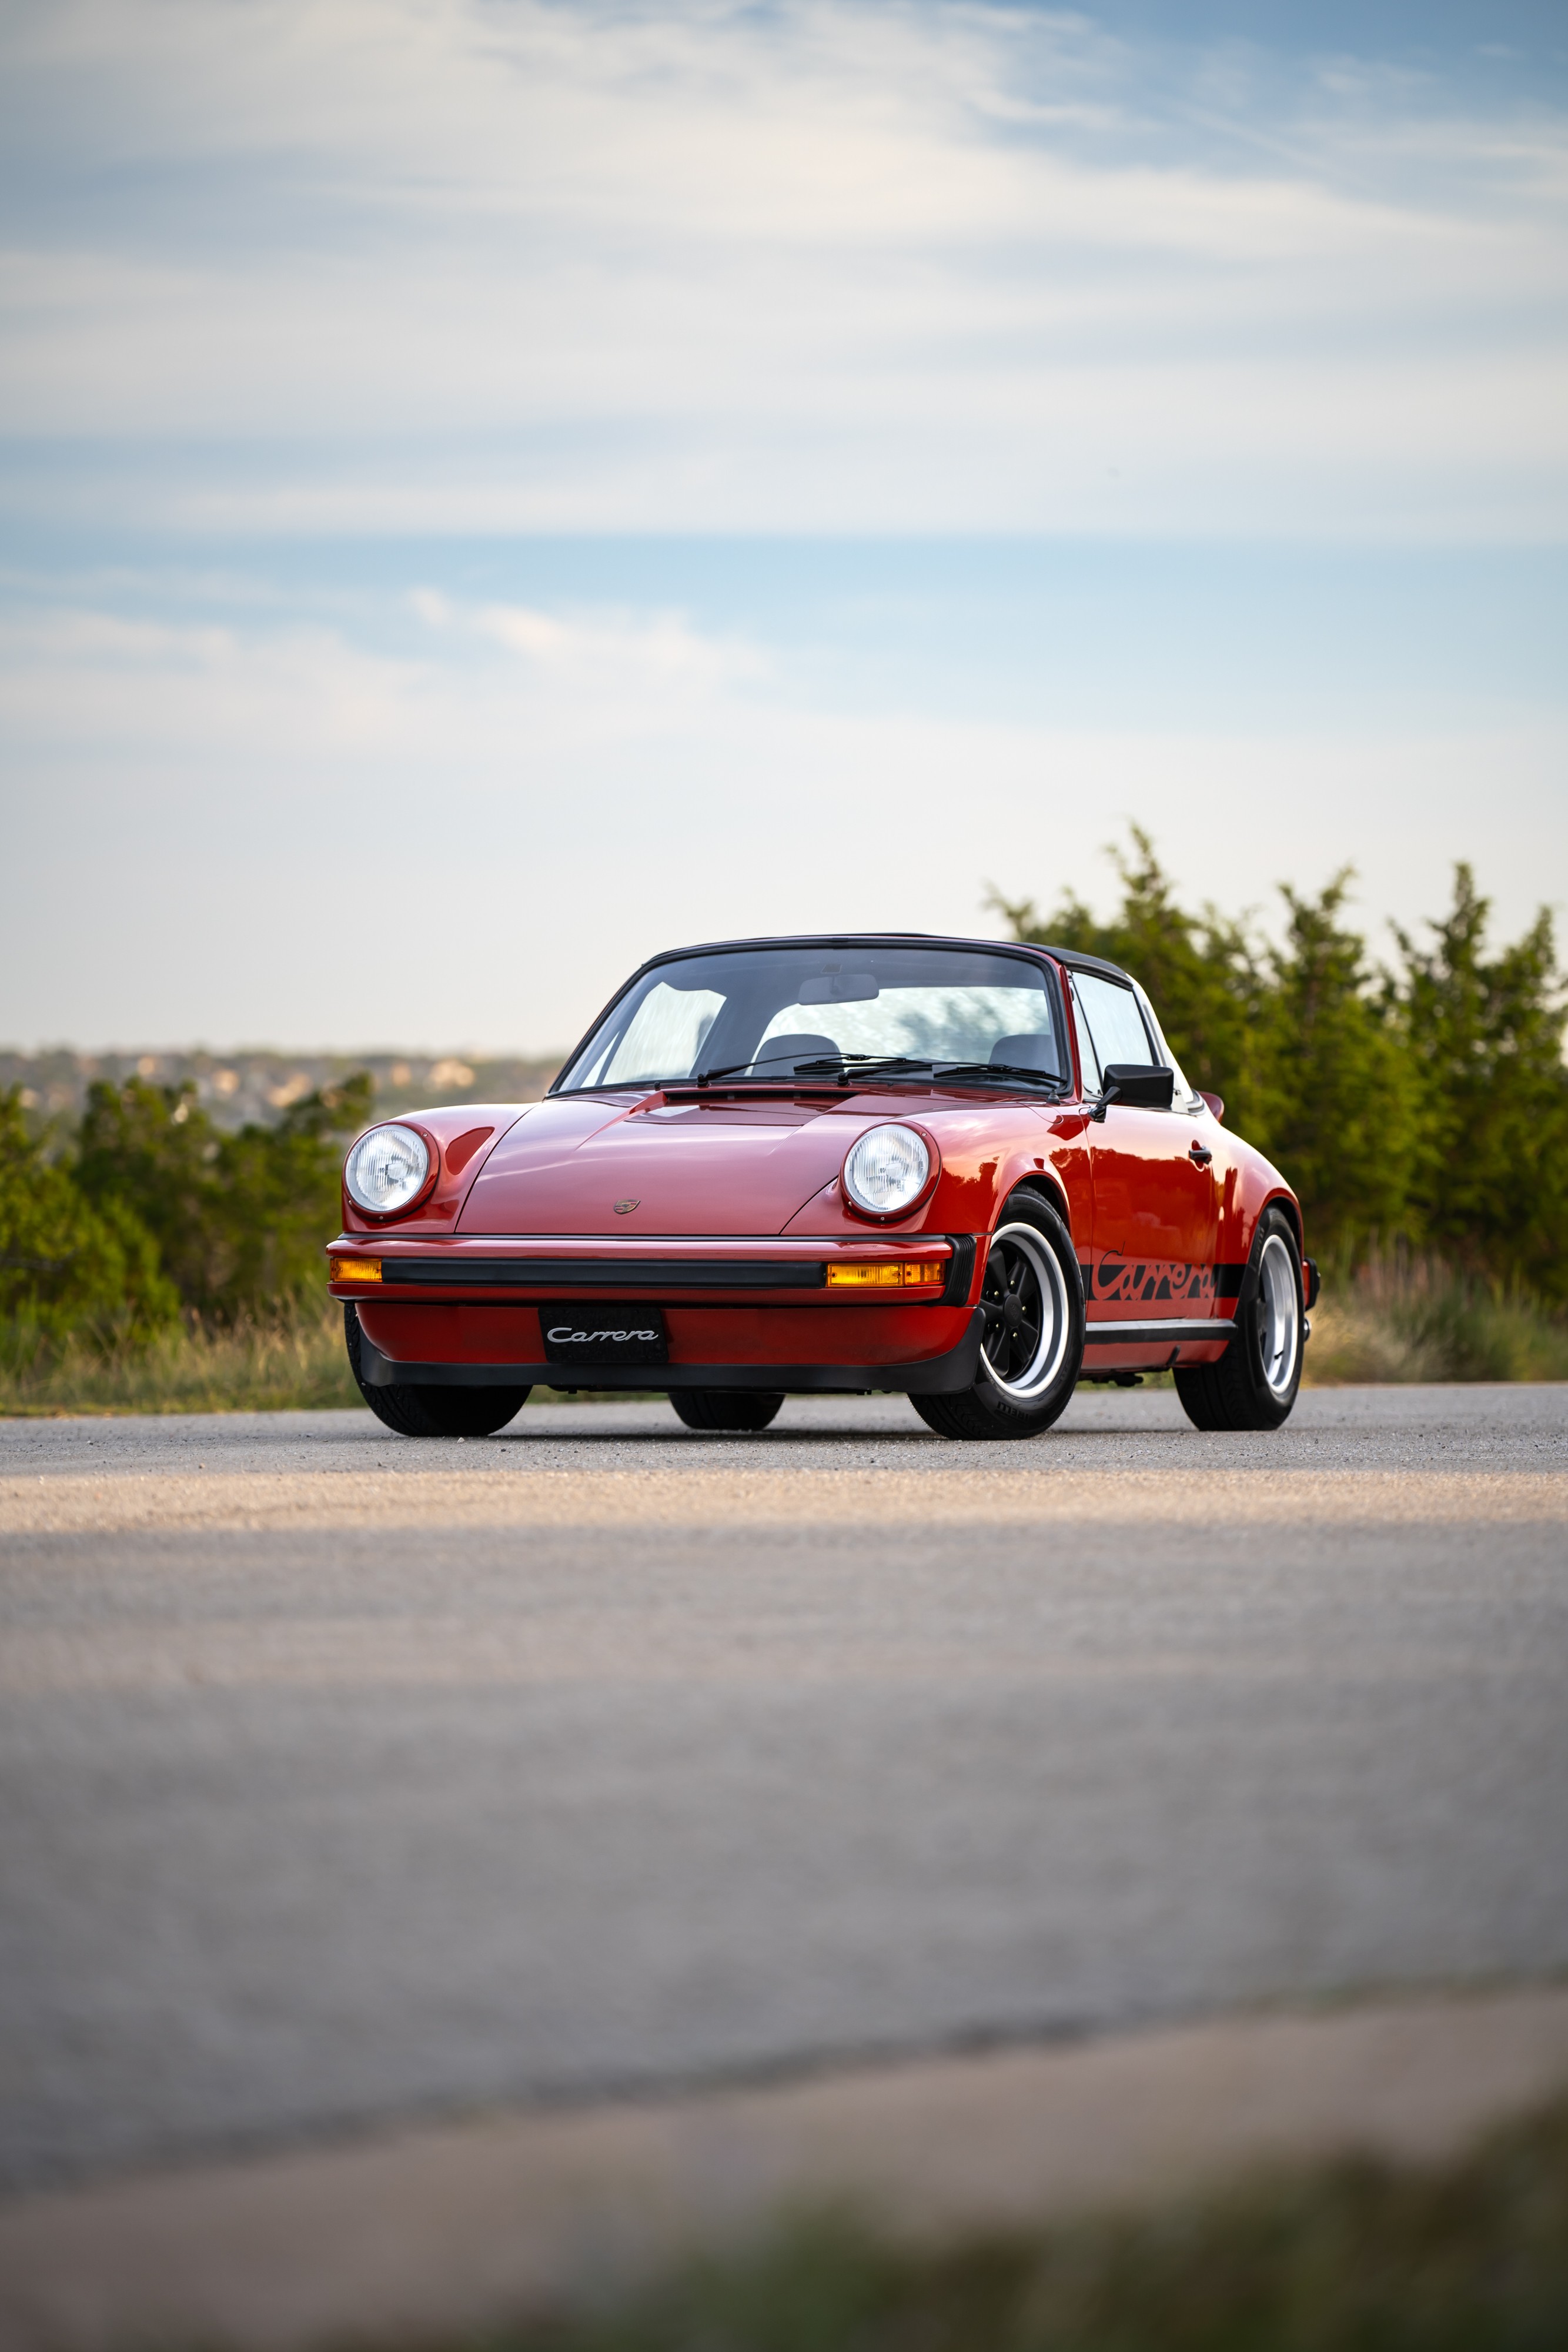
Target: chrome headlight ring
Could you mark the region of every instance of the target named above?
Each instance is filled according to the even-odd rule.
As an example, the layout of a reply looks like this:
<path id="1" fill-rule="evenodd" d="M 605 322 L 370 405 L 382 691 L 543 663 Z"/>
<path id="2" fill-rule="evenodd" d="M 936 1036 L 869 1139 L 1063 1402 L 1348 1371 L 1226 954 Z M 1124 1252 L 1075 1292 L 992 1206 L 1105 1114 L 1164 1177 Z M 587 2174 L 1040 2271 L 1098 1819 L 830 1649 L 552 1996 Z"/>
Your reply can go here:
<path id="1" fill-rule="evenodd" d="M 402 1122 L 392 1122 L 371 1129 L 353 1144 L 344 1166 L 344 1183 L 351 1202 L 366 1215 L 379 1218 L 402 1213 L 415 1204 L 428 1187 L 435 1164 L 433 1148 L 419 1130 Z"/>
<path id="2" fill-rule="evenodd" d="M 852 1146 L 843 1164 L 841 1181 L 847 1202 L 862 1215 L 881 1220 L 905 1216 L 930 1191 L 940 1165 L 935 1145 L 915 1128 L 901 1122 L 887 1122 L 870 1129 Z"/>

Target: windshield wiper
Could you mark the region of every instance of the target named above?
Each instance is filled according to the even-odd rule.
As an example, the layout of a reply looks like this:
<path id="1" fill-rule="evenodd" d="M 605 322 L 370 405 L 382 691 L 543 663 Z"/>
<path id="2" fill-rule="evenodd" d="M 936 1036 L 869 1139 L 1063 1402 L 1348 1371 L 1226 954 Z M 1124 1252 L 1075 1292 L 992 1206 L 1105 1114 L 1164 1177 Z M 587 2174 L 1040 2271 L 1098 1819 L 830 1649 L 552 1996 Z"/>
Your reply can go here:
<path id="1" fill-rule="evenodd" d="M 1058 1075 L 1024 1066 L 987 1062 L 946 1062 L 931 1057 L 860 1054 L 843 1054 L 791 1062 L 794 1076 L 871 1076 L 904 1071 L 930 1072 L 938 1078 L 1021 1079 L 1061 1095 L 1065 1083 Z M 764 1068 L 770 1063 L 790 1061 L 789 1055 L 764 1057 L 698 1074 L 694 1082 L 698 1087 Z"/>
<path id="2" fill-rule="evenodd" d="M 696 1073 L 692 1079 L 674 1083 L 688 1083 L 705 1087 L 731 1076 L 741 1076 L 779 1062 L 790 1062 L 792 1070 L 822 1066 L 839 1067 L 837 1060 L 831 1065 L 795 1063 L 792 1055 L 787 1054 L 756 1057 L 737 1064 Z"/>
<path id="3" fill-rule="evenodd" d="M 1061 1076 L 1031 1066 L 993 1062 L 946 1061 L 939 1057 L 918 1057 L 904 1055 L 849 1055 L 797 1064 L 798 1072 L 826 1073 L 836 1069 L 852 1070 L 855 1076 L 873 1076 L 902 1071 L 929 1071 L 940 1084 L 953 1077 L 1022 1079 L 1049 1087 L 1059 1095 L 1064 1088 Z"/>
<path id="4" fill-rule="evenodd" d="M 697 1074 L 694 1082 L 701 1087 L 730 1076 L 744 1075 L 779 1062 L 790 1062 L 793 1075 L 841 1075 L 852 1066 L 859 1075 L 872 1069 L 905 1068 L 929 1069 L 932 1066 L 927 1058 L 850 1054 L 796 1060 L 789 1054 L 753 1058 L 749 1061 Z"/>
<path id="5" fill-rule="evenodd" d="M 895 1070 L 930 1070 L 934 1066 L 928 1057 L 850 1054 L 819 1057 L 797 1065 L 797 1070 L 814 1074 L 836 1071 L 863 1076 Z"/>
<path id="6" fill-rule="evenodd" d="M 936 1075 L 943 1081 L 954 1077 L 1022 1079 L 1035 1085 L 1050 1087 L 1058 1097 L 1064 1091 L 1064 1083 L 1060 1076 L 1027 1066 L 990 1062 L 960 1062 L 936 1066 Z"/>

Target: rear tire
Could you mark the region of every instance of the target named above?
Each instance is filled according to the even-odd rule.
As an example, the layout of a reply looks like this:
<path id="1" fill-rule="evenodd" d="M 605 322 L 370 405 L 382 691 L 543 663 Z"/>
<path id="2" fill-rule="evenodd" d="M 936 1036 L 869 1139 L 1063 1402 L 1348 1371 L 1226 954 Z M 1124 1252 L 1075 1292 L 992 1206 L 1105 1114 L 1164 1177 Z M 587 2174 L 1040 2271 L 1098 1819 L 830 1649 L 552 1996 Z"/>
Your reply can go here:
<path id="1" fill-rule="evenodd" d="M 692 1388 L 670 1391 L 670 1402 L 678 1417 L 690 1429 L 706 1432 L 758 1433 L 771 1424 L 784 1402 L 783 1393 L 734 1390 L 707 1390 Z"/>
<path id="2" fill-rule="evenodd" d="M 512 1420 L 531 1393 L 529 1387 L 452 1387 L 411 1383 L 368 1385 L 361 1370 L 361 1332 L 355 1306 L 345 1302 L 345 1339 L 351 1372 L 366 1405 L 383 1424 L 402 1435 L 413 1437 L 467 1437 L 492 1435 Z"/>
<path id="3" fill-rule="evenodd" d="M 1232 1339 L 1223 1357 L 1215 1364 L 1175 1369 L 1174 1378 L 1180 1402 L 1193 1424 L 1204 1431 L 1272 1431 L 1282 1425 L 1293 1408 L 1300 1384 L 1305 1328 L 1301 1263 L 1291 1223 L 1282 1211 L 1270 1208 L 1260 1220 Z"/>
<path id="4" fill-rule="evenodd" d="M 956 1394 L 914 1394 L 909 1401 L 930 1429 L 947 1439 L 988 1441 L 1037 1436 L 1057 1421 L 1075 1391 L 1084 1342 L 1084 1307 L 1077 1255 L 1066 1225 L 1053 1207 L 1037 1194 L 1023 1192 L 1009 1200 L 988 1248 L 980 1302 L 988 1314 L 980 1369 L 973 1388 Z"/>

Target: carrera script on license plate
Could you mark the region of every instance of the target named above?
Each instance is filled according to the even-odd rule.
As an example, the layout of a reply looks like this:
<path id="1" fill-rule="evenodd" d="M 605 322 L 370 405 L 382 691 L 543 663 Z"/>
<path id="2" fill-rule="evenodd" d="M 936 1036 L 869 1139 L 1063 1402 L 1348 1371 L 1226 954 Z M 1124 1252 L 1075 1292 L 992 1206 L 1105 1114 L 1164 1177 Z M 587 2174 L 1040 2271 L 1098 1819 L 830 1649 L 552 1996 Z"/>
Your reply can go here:
<path id="1" fill-rule="evenodd" d="M 591 1301 L 559 1306 L 544 1305 L 538 1309 L 546 1360 L 552 1363 L 602 1364 L 663 1364 L 668 1361 L 667 1336 L 663 1314 L 658 1308 L 623 1303 Z"/>

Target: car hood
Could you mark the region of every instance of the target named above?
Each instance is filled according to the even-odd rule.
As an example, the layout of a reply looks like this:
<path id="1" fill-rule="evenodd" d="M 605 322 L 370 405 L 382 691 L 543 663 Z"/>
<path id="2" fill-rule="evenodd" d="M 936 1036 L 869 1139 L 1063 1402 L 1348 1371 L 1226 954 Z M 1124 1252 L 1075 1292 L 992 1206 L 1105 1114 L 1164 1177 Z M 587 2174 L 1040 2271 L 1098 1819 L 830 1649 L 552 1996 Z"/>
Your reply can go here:
<path id="1" fill-rule="evenodd" d="M 813 1196 L 837 1179 L 845 1154 L 859 1132 L 896 1112 L 819 1109 L 792 1099 L 713 1107 L 596 1097 L 554 1097 L 533 1108 L 494 1149 L 475 1181 L 456 1227 L 463 1234 L 533 1234 L 761 1235 L 779 1233 Z"/>

